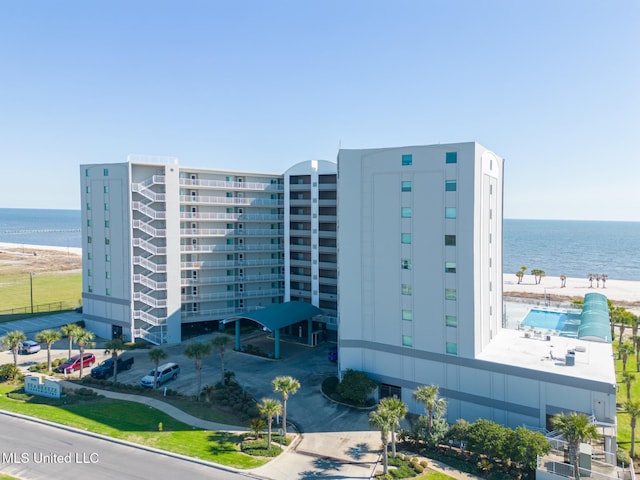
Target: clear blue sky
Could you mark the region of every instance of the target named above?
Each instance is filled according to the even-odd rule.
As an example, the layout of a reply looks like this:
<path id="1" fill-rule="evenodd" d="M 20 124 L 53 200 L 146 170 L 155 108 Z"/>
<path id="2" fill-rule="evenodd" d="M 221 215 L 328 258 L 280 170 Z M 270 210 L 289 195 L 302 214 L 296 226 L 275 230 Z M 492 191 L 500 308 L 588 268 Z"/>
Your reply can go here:
<path id="1" fill-rule="evenodd" d="M 178 156 L 183 166 L 282 172 L 294 163 L 313 158 L 335 160 L 338 149 L 476 141 L 506 158 L 505 217 L 640 221 L 640 119 L 640 1 L 549 0 L 336 1 L 37 1 L 7 0 L 0 2 L 0 207 L 79 209 L 79 163 L 123 162 L 129 153 Z"/>

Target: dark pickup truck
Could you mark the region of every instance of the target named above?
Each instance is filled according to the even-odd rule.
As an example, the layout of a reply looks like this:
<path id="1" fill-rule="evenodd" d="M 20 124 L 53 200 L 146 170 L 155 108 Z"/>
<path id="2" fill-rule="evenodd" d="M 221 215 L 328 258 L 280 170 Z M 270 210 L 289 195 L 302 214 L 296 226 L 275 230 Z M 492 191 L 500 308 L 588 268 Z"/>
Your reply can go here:
<path id="1" fill-rule="evenodd" d="M 91 371 L 91 377 L 98 379 L 105 379 L 113 376 L 113 363 L 114 363 L 112 358 L 108 358 L 95 367 Z M 129 370 L 132 366 L 134 362 L 134 357 L 130 357 L 125 359 L 119 358 L 117 362 L 118 368 L 118 372 Z"/>

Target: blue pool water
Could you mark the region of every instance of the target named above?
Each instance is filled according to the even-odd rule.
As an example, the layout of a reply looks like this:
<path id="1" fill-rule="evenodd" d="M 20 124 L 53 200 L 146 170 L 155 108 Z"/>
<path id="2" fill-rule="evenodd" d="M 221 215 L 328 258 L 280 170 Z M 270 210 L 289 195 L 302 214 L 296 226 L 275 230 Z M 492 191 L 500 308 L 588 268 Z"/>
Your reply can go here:
<path id="1" fill-rule="evenodd" d="M 569 316 L 565 313 L 533 309 L 532 308 L 522 322 L 522 325 L 530 327 L 544 329 L 562 331 Z"/>
<path id="2" fill-rule="evenodd" d="M 527 315 L 521 323 L 521 327 L 529 327 L 535 329 L 554 330 L 559 332 L 560 336 L 576 337 L 581 320 L 581 315 L 577 312 L 559 312 L 535 309 L 531 309 Z"/>

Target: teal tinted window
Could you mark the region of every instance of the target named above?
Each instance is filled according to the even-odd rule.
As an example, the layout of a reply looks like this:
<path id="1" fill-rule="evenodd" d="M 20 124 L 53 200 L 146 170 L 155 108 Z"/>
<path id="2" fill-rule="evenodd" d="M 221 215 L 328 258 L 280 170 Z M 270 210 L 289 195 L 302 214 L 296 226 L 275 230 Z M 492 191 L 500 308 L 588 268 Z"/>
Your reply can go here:
<path id="1" fill-rule="evenodd" d="M 412 336 L 407 335 L 403 335 L 402 338 L 402 345 L 406 347 L 412 347 L 413 345 L 413 341 Z"/>
<path id="2" fill-rule="evenodd" d="M 86 186 L 86 193 L 91 193 L 91 188 L 90 186 Z"/>
<path id="3" fill-rule="evenodd" d="M 403 181 L 402 180 L 401 185 L 402 192 L 411 192 L 412 190 L 412 182 L 410 181 Z"/>
<path id="4" fill-rule="evenodd" d="M 457 152 L 446 152 L 446 163 L 449 164 L 456 164 L 457 162 Z"/>
<path id="5" fill-rule="evenodd" d="M 450 219 L 455 219 L 457 214 L 456 208 L 454 207 L 449 207 L 445 208 L 445 218 Z"/>
<path id="6" fill-rule="evenodd" d="M 406 155 L 402 155 L 402 165 L 404 166 L 408 166 L 412 165 L 412 155 L 410 154 L 404 154 Z"/>
<path id="7" fill-rule="evenodd" d="M 448 354 L 457 355 L 458 351 L 457 346 L 457 344 L 452 342 L 447 342 L 446 345 L 446 353 Z"/>
<path id="8" fill-rule="evenodd" d="M 456 262 L 445 262 L 445 272 L 448 273 L 456 273 Z"/>
<path id="9" fill-rule="evenodd" d="M 445 289 L 445 296 L 446 300 L 456 300 L 457 298 L 457 293 L 456 289 Z"/>
<path id="10" fill-rule="evenodd" d="M 457 182 L 454 180 L 449 180 L 445 181 L 445 190 L 448 191 L 456 191 L 457 187 Z"/>
<path id="11" fill-rule="evenodd" d="M 411 218 L 412 216 L 412 211 L 411 207 L 402 207 L 401 212 L 402 219 L 403 218 Z"/>
<path id="12" fill-rule="evenodd" d="M 458 323 L 457 321 L 457 317 L 452 315 L 446 315 L 445 318 L 446 326 L 451 327 L 457 327 Z"/>
<path id="13" fill-rule="evenodd" d="M 108 168 L 104 168 L 103 170 L 103 174 L 104 176 L 108 176 L 109 175 L 109 171 Z"/>
<path id="14" fill-rule="evenodd" d="M 445 245 L 448 246 L 456 246 L 456 235 L 445 235 Z"/>
<path id="15" fill-rule="evenodd" d="M 402 295 L 412 295 L 412 289 L 411 285 L 407 284 L 402 284 L 401 289 Z"/>
<path id="16" fill-rule="evenodd" d="M 402 311 L 402 320 L 411 321 L 413 320 L 413 315 L 412 310 L 404 309 Z"/>
<path id="17" fill-rule="evenodd" d="M 401 268 L 404 269 L 411 270 L 412 268 L 412 264 L 411 259 L 401 259 Z"/>
<path id="18" fill-rule="evenodd" d="M 401 236 L 401 243 L 406 244 L 411 244 L 412 242 L 412 234 L 410 233 L 402 233 Z"/>

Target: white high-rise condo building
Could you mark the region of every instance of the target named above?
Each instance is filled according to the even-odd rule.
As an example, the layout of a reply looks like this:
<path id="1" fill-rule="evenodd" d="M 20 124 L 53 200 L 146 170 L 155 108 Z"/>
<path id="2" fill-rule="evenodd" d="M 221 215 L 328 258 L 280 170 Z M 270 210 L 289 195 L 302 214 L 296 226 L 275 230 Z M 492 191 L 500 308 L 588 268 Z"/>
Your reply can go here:
<path id="1" fill-rule="evenodd" d="M 340 150 L 338 157 L 338 270 L 339 366 L 342 373 L 349 369 L 364 371 L 380 383 L 379 396 L 397 396 L 408 404 L 411 411 L 419 413 L 425 408 L 414 400 L 412 394 L 421 385 L 438 385 L 448 405 L 448 420 L 487 418 L 506 425 L 549 426 L 549 417 L 562 411 L 586 412 L 605 424 L 615 424 L 615 402 L 616 382 L 611 359 L 611 345 L 572 338 L 541 336 L 537 340 L 516 330 L 503 329 L 502 269 L 503 159 L 475 142 L 454 144 L 358 150 Z M 565 349 L 577 352 L 574 366 L 554 358 L 553 351 L 564 359 Z"/>
<path id="2" fill-rule="evenodd" d="M 131 157 L 127 163 L 81 165 L 83 241 L 83 316 L 88 328 L 103 338 L 143 339 L 156 344 L 180 342 L 185 326 L 258 317 L 261 309 L 287 302 L 306 302 L 322 309 L 322 316 L 293 303 L 281 306 L 313 313 L 304 320 L 272 326 L 277 339 L 281 330 L 313 345 L 323 339 L 339 342 L 339 373 L 349 369 L 362 370 L 380 383 L 378 396 L 399 396 L 414 413 L 423 411 L 411 395 L 421 385 L 438 385 L 448 404 L 448 420 L 486 418 L 508 425 L 548 426 L 551 415 L 571 411 L 590 413 L 601 425 L 613 426 L 607 451 L 614 451 L 616 381 L 609 341 L 588 341 L 578 336 L 572 338 L 506 329 L 502 291 L 503 159 L 476 143 L 338 151 L 338 163 L 319 160 L 301 162 L 278 174 L 182 167 L 175 159 Z M 569 350 L 571 362 L 562 360 Z"/>

